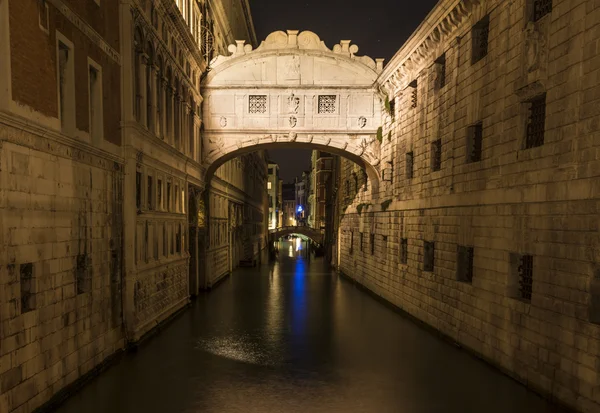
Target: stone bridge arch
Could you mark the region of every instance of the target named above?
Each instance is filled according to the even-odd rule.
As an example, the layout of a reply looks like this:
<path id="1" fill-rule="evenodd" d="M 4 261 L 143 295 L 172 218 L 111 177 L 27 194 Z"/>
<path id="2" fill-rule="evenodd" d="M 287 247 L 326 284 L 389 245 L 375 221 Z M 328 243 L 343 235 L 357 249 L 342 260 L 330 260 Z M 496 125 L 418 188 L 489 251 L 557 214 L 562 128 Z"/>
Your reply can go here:
<path id="1" fill-rule="evenodd" d="M 357 56 L 358 48 L 349 41 L 342 41 L 330 50 L 317 35 L 309 31 L 300 32 L 289 30 L 275 32 L 269 35 L 256 50 L 240 41 L 229 47 L 230 56 L 219 56 L 212 61 L 202 83 L 203 97 L 203 138 L 202 161 L 209 180 L 220 165 L 232 158 L 256 150 L 278 148 L 306 148 L 317 149 L 348 158 L 363 167 L 368 175 L 371 192 L 377 193 L 380 180 L 379 169 L 381 144 L 377 138 L 377 131 L 382 123 L 382 95 L 376 82 L 383 65 L 382 60 L 375 61 L 365 56 Z"/>
<path id="2" fill-rule="evenodd" d="M 269 230 L 269 235 L 270 241 L 274 241 L 278 239 L 287 235 L 298 234 L 303 235 L 311 239 L 318 244 L 323 244 L 324 237 L 324 233 L 317 229 L 309 227 L 303 226 L 287 226 Z"/>

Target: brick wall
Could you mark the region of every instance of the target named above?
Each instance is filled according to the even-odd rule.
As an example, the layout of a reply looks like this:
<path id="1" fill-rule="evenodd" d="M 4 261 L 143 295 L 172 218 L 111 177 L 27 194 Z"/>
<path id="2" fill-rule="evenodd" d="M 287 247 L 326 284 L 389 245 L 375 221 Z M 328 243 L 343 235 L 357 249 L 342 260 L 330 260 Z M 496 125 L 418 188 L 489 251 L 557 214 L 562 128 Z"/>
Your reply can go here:
<path id="1" fill-rule="evenodd" d="M 481 1 L 448 39 L 436 46 L 418 73 L 408 72 L 407 83 L 417 79 L 417 108 L 412 108 L 412 87 L 397 92 L 395 120 L 384 124 L 384 138 L 390 130 L 392 140 L 383 139 L 383 162 L 393 161 L 393 182 L 383 182 L 378 199 L 358 193 L 341 220 L 340 269 L 377 294 L 495 364 L 547 396 L 581 411 L 600 410 L 600 327 L 597 323 L 598 284 L 600 187 L 596 184 L 600 173 L 597 82 L 587 80 L 600 72 L 597 57 L 600 4 L 583 0 L 553 1 L 553 11 L 528 28 L 529 2 Z M 543 145 L 526 149 L 527 101 L 545 91 L 546 95 L 545 135 Z M 482 60 L 472 64 L 472 27 L 488 13 L 490 18 L 488 52 Z M 468 127 L 483 122 L 481 161 L 467 162 Z M 520 289 L 519 265 L 525 266 L 520 256 L 532 256 L 532 291 L 530 300 Z M 458 247 L 473 247 L 473 281 L 464 281 Z M 433 63 L 445 51 L 446 60 L 446 85 L 439 88 L 439 67 Z M 433 143 L 441 138 L 441 163 L 439 172 L 433 169 Z M 414 178 L 409 178 L 406 172 L 406 152 L 414 153 Z M 343 168 L 339 186 L 343 190 L 352 168 Z M 407 239 L 407 262 L 402 264 L 402 239 Z M 538 35 L 537 54 L 527 47 Z M 426 264 L 429 245 L 433 245 L 433 262 Z M 371 254 L 371 232 L 375 243 Z M 358 244 L 363 233 L 363 250 Z M 390 201 L 383 212 L 383 201 Z"/>

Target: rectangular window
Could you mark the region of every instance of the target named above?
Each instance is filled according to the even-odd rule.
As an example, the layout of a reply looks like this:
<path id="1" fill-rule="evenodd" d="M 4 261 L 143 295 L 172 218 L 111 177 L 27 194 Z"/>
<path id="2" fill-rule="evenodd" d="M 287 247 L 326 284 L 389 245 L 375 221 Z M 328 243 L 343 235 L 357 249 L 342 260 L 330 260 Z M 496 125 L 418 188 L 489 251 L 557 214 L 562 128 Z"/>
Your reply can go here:
<path id="1" fill-rule="evenodd" d="M 408 239 L 406 238 L 401 238 L 400 243 L 400 263 L 403 264 L 407 264 L 408 258 Z"/>
<path id="2" fill-rule="evenodd" d="M 162 210 L 164 209 L 163 204 L 163 183 L 160 177 L 157 181 L 157 209 Z"/>
<path id="3" fill-rule="evenodd" d="M 174 254 L 175 242 L 174 237 L 175 239 L 175 230 L 174 232 L 173 227 L 171 224 L 170 229 L 170 250 L 170 254 L 172 255 Z"/>
<path id="4" fill-rule="evenodd" d="M 38 8 L 39 26 L 41 30 L 48 34 L 49 32 L 49 10 L 48 3 L 44 1 L 38 1 Z"/>
<path id="5" fill-rule="evenodd" d="M 75 123 L 75 99 L 74 76 L 74 59 L 72 47 L 59 40 L 58 43 L 58 83 L 59 105 L 62 131 L 68 133 L 74 131 Z"/>
<path id="6" fill-rule="evenodd" d="M 147 206 L 148 210 L 153 210 L 154 208 L 154 201 L 153 196 L 154 198 L 153 177 L 149 175 L 147 177 Z"/>
<path id="7" fill-rule="evenodd" d="M 352 230 L 350 233 L 350 238 L 349 253 L 352 254 L 353 254 L 353 249 L 354 237 L 354 233 Z"/>
<path id="8" fill-rule="evenodd" d="M 167 227 L 166 223 L 164 224 L 163 225 L 163 254 L 166 258 L 168 255 L 168 244 Z"/>
<path id="9" fill-rule="evenodd" d="M 182 241 L 181 232 L 181 226 L 180 224 L 176 224 L 176 242 L 175 240 L 176 246 L 176 253 L 181 253 L 181 239 Z"/>
<path id="10" fill-rule="evenodd" d="M 481 122 L 478 123 L 467 128 L 466 147 L 466 162 L 468 163 L 477 162 L 481 161 L 482 152 L 482 148 L 483 126 Z"/>
<path id="11" fill-rule="evenodd" d="M 166 208 L 168 212 L 171 212 L 172 208 L 171 197 L 172 199 L 172 187 L 171 182 L 167 182 L 166 198 L 167 206 Z"/>
<path id="12" fill-rule="evenodd" d="M 424 259 L 423 263 L 424 267 L 423 266 L 424 271 L 429 272 L 433 272 L 434 270 L 434 253 L 435 249 L 434 242 L 432 242 L 424 241 Z"/>
<path id="13" fill-rule="evenodd" d="M 395 120 L 396 111 L 395 104 L 395 98 L 392 98 L 389 102 L 389 112 L 390 110 L 391 121 L 394 122 Z"/>
<path id="14" fill-rule="evenodd" d="M 33 272 L 34 268 L 32 263 L 27 263 L 23 264 L 20 264 L 19 268 L 20 282 L 21 304 L 21 314 L 34 310 L 36 306 L 35 303 L 35 281 L 33 276 Z"/>
<path id="15" fill-rule="evenodd" d="M 375 234 L 370 234 L 370 251 L 371 255 L 374 255 L 375 251 Z"/>
<path id="16" fill-rule="evenodd" d="M 136 171 L 136 207 L 139 211 L 141 209 L 142 199 L 142 175 L 141 171 Z"/>
<path id="17" fill-rule="evenodd" d="M 407 179 L 412 179 L 414 176 L 414 158 L 413 151 L 409 151 L 411 152 L 406 153 L 406 175 Z"/>
<path id="18" fill-rule="evenodd" d="M 360 251 L 363 252 L 363 235 L 362 231 L 359 235 L 359 243 Z"/>
<path id="19" fill-rule="evenodd" d="M 486 56 L 488 52 L 489 24 L 489 15 L 487 15 L 474 25 L 472 29 L 472 64 L 475 64 Z"/>
<path id="20" fill-rule="evenodd" d="M 180 210 L 179 190 L 179 186 L 177 185 L 175 185 L 175 194 L 174 192 L 175 200 L 174 198 L 175 203 L 174 212 L 179 212 Z"/>
<path id="21" fill-rule="evenodd" d="M 519 282 L 519 286 L 520 298 L 526 301 L 530 301 L 532 296 L 533 272 L 533 255 L 523 255 L 520 260 L 520 264 L 518 268 Z"/>
<path id="22" fill-rule="evenodd" d="M 249 114 L 263 114 L 267 113 L 267 95 L 249 95 Z"/>
<path id="23" fill-rule="evenodd" d="M 525 148 L 527 149 L 544 145 L 546 109 L 546 93 L 533 99 L 528 102 L 528 115 Z"/>
<path id="24" fill-rule="evenodd" d="M 469 283 L 472 283 L 473 275 L 473 267 L 474 249 L 473 247 L 457 245 L 457 265 L 456 276 L 458 281 Z"/>
<path id="25" fill-rule="evenodd" d="M 270 190 L 272 189 L 272 182 L 269 181 L 267 184 L 267 189 Z"/>
<path id="26" fill-rule="evenodd" d="M 539 20 L 546 15 L 552 13 L 552 0 L 534 0 L 533 5 L 533 21 L 535 22 Z"/>
<path id="27" fill-rule="evenodd" d="M 102 84 L 102 74 L 100 66 L 89 60 L 89 100 L 90 122 L 90 135 L 92 142 L 99 143 L 103 138 L 103 107 Z"/>
<path id="28" fill-rule="evenodd" d="M 318 114 L 336 114 L 336 95 L 318 95 Z"/>
<path id="29" fill-rule="evenodd" d="M 432 171 L 440 171 L 441 167 L 442 157 L 442 146 L 441 139 L 438 139 L 431 144 L 431 167 Z"/>
<path id="30" fill-rule="evenodd" d="M 438 75 L 437 80 L 437 85 L 438 89 L 442 89 L 446 84 L 446 57 L 444 52 L 438 59 L 436 59 L 435 63 L 437 66 L 437 71 Z"/>
<path id="31" fill-rule="evenodd" d="M 413 80 L 409 85 L 410 88 L 412 88 L 411 93 L 411 108 L 417 108 L 418 104 L 418 87 L 417 80 Z"/>

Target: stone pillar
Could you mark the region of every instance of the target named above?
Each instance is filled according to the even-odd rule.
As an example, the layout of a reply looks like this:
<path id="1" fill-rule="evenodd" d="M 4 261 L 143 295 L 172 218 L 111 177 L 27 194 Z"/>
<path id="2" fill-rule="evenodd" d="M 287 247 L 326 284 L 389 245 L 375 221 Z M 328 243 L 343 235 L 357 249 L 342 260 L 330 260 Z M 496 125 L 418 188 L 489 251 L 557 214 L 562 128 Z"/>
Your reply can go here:
<path id="1" fill-rule="evenodd" d="M 142 126 L 146 127 L 148 125 L 147 112 L 147 107 L 146 84 L 146 77 L 148 60 L 148 56 L 143 53 L 139 55 L 140 61 L 140 75 L 139 73 L 140 82 L 139 89 L 141 98 L 139 107 L 140 113 L 140 119 Z"/>

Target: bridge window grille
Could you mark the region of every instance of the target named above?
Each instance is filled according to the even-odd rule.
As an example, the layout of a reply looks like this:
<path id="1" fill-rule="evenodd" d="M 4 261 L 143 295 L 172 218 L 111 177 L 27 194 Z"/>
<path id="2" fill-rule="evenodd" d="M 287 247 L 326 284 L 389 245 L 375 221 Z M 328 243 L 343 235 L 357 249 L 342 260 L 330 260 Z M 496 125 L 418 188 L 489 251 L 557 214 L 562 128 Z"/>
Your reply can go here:
<path id="1" fill-rule="evenodd" d="M 424 268 L 423 266 L 424 271 L 429 272 L 433 272 L 434 270 L 434 255 L 435 247 L 434 242 L 424 241 Z"/>
<path id="2" fill-rule="evenodd" d="M 408 239 L 406 238 L 401 238 L 400 245 L 400 263 L 403 264 L 407 264 L 408 258 Z"/>
<path id="3" fill-rule="evenodd" d="M 528 104 L 529 108 L 526 136 L 525 148 L 527 149 L 544 145 L 546 109 L 546 93 L 529 101 Z"/>
<path id="4" fill-rule="evenodd" d="M 472 283 L 473 275 L 473 267 L 474 249 L 473 247 L 457 245 L 457 280 L 463 282 Z"/>
<path id="5" fill-rule="evenodd" d="M 409 84 L 410 89 L 411 88 L 412 88 L 411 93 L 411 108 L 417 108 L 418 104 L 418 90 L 417 88 L 418 84 L 416 79 Z"/>
<path id="6" fill-rule="evenodd" d="M 406 175 L 407 179 L 412 179 L 414 176 L 414 155 L 413 151 L 409 151 L 411 152 L 406 153 Z"/>
<path id="7" fill-rule="evenodd" d="M 318 95 L 318 114 L 336 114 L 336 95 Z"/>
<path id="8" fill-rule="evenodd" d="M 533 7 L 533 20 L 534 22 L 539 20 L 546 15 L 552 13 L 552 0 L 534 0 Z"/>
<path id="9" fill-rule="evenodd" d="M 518 269 L 519 281 L 519 286 L 520 298 L 526 301 L 530 301 L 532 296 L 533 272 L 533 255 L 523 255 L 520 260 Z"/>
<path id="10" fill-rule="evenodd" d="M 370 234 L 370 254 L 373 255 L 374 255 L 375 251 L 375 234 Z"/>
<path id="11" fill-rule="evenodd" d="M 265 114 L 267 111 L 267 95 L 249 95 L 249 114 Z"/>
<path id="12" fill-rule="evenodd" d="M 431 165 L 432 171 L 440 171 L 441 167 L 442 155 L 442 146 L 441 139 L 438 139 L 431 144 Z"/>
<path id="13" fill-rule="evenodd" d="M 19 265 L 21 309 L 21 314 L 31 311 L 35 309 L 35 286 L 33 274 L 34 268 L 32 263 L 25 263 Z M 14 266 L 9 266 L 9 271 L 14 271 Z"/>
<path id="14" fill-rule="evenodd" d="M 437 83 L 438 89 L 442 89 L 446 84 L 446 57 L 444 52 L 435 62 L 438 68 L 438 74 Z"/>
<path id="15" fill-rule="evenodd" d="M 489 26 L 489 15 L 487 15 L 472 27 L 472 64 L 475 64 L 486 56 L 488 52 Z"/>
<path id="16" fill-rule="evenodd" d="M 481 161 L 482 148 L 483 126 L 481 122 L 478 123 L 467 128 L 466 149 L 466 162 L 468 163 L 477 162 Z"/>

